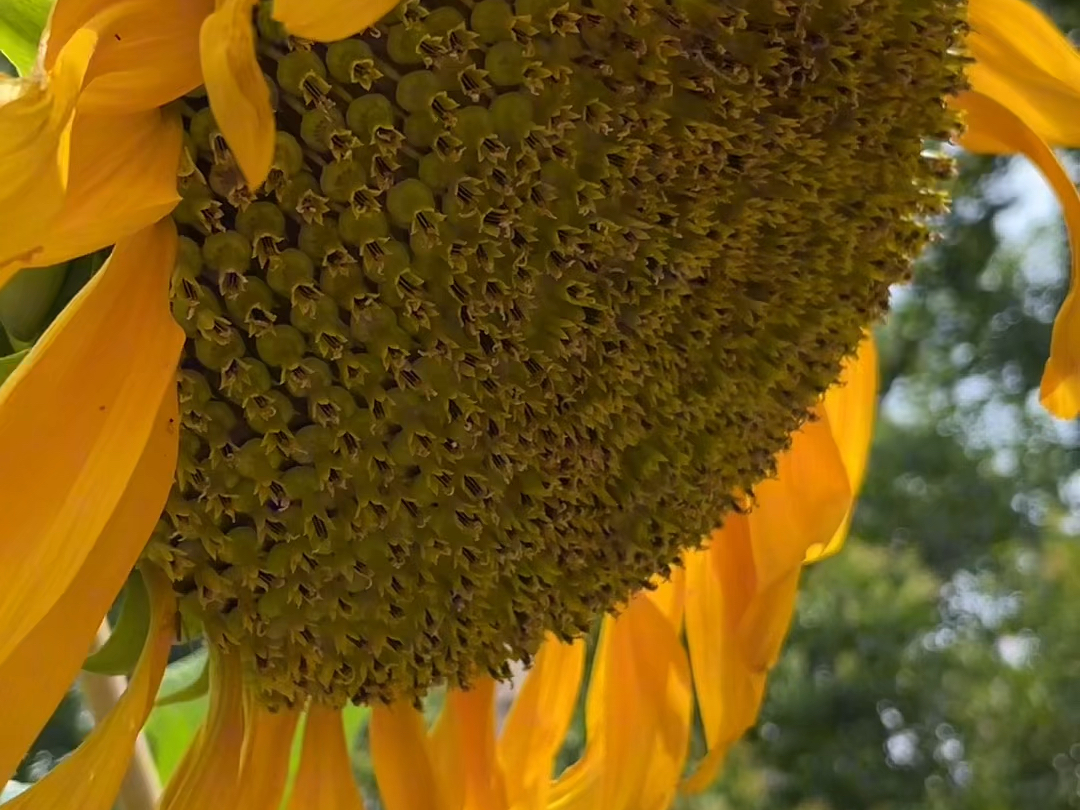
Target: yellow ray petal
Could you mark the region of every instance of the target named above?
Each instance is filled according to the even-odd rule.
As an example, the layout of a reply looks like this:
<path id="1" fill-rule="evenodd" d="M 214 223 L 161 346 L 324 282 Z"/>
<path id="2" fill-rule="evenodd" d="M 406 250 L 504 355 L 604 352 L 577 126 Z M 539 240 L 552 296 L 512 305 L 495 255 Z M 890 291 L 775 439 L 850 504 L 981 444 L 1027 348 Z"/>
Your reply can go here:
<path id="1" fill-rule="evenodd" d="M 272 712 L 261 706 L 253 692 L 247 691 L 245 695 L 245 730 L 237 788 L 233 804 L 222 810 L 276 810 L 281 804 L 288 775 L 290 754 L 300 712 L 294 709 L 284 709 Z"/>
<path id="2" fill-rule="evenodd" d="M 107 264 L 55 321 L 0 390 L 0 444 L 4 449 L 4 463 L 0 468 L 0 627 L 0 662 L 4 661 L 64 593 L 96 544 L 129 483 L 155 425 L 155 417 L 164 392 L 174 386 L 178 356 L 184 337 L 169 310 L 168 287 L 176 249 L 176 229 L 166 220 L 119 243 Z M 143 548 L 153 523 L 149 522 L 142 533 L 127 537 L 125 550 L 134 556 Z M 164 499 L 149 506 L 161 508 Z"/>
<path id="3" fill-rule="evenodd" d="M 450 689 L 435 730 L 431 736 L 431 749 L 447 807 L 468 810 L 507 810 L 508 805 L 501 767 L 496 756 L 495 713 L 495 681 L 489 677 L 479 678 L 470 690 Z"/>
<path id="4" fill-rule="evenodd" d="M 118 113 L 144 111 L 163 106 L 191 91 L 202 83 L 199 61 L 199 30 L 204 19 L 213 9 L 213 0 L 186 0 L 182 2 L 154 0 L 59 0 L 50 19 L 45 64 L 50 67 L 58 47 L 81 28 L 91 28 L 99 32 L 101 44 L 90 66 L 85 92 L 80 100 L 80 111 Z"/>
<path id="5" fill-rule="evenodd" d="M 1080 145 L 1080 121 L 1075 113 L 1080 101 L 1080 54 L 1049 19 L 1033 5 L 1022 0 L 972 0 L 969 6 L 969 19 L 972 29 L 967 45 L 976 63 L 968 67 L 967 74 L 972 90 L 992 98 L 1010 109 L 1045 140 L 1056 145 Z M 1010 151 L 995 136 L 994 131 L 971 127 L 960 143 L 971 150 L 999 153 Z"/>
<path id="6" fill-rule="evenodd" d="M 1011 152 L 1022 152 L 1040 169 L 1061 203 L 1068 231 L 1071 267 L 1069 292 L 1055 319 L 1049 356 L 1042 379 L 1040 393 L 1042 403 L 1055 417 L 1073 419 L 1080 415 L 1080 302 L 1077 298 L 1077 287 L 1080 280 L 1080 197 L 1067 174 L 1046 142 L 1010 109 L 981 93 L 967 92 L 958 96 L 955 103 L 965 112 L 969 128 L 976 131 L 990 133 Z"/>
<path id="7" fill-rule="evenodd" d="M 540 810 L 546 806 L 554 762 L 572 720 L 584 671 L 585 651 L 584 641 L 566 644 L 549 635 L 540 650 L 511 708 L 498 741 L 498 757 L 503 769 L 509 805 L 517 810 Z"/>
<path id="8" fill-rule="evenodd" d="M 754 593 L 756 581 L 748 522 L 745 516 L 731 515 L 721 529 L 713 533 L 706 548 L 686 555 L 686 597 L 685 620 L 687 645 L 692 665 L 694 685 L 709 753 L 683 785 L 684 792 L 695 793 L 704 790 L 716 779 L 728 749 L 755 720 L 764 685 L 764 676 L 748 668 L 737 638 L 737 628 Z"/>
<path id="9" fill-rule="evenodd" d="M 560 797 L 560 805 L 570 808 L 602 807 L 608 810 L 638 810 L 664 806 L 674 795 L 685 764 L 689 744 L 692 702 L 689 665 L 677 631 L 682 617 L 682 595 L 665 591 L 679 588 L 678 583 L 664 583 L 655 595 L 637 594 L 617 619 L 606 617 L 601 633 L 607 639 L 600 644 L 604 656 L 600 688 L 590 684 L 588 703 L 595 703 L 603 727 L 598 739 L 589 740 L 589 746 L 601 745 L 595 764 L 600 774 L 598 787 L 592 788 L 588 780 L 582 780 L 578 796 Z"/>
<path id="10" fill-rule="evenodd" d="M 0 78 L 0 203 L 5 213 L 4 227 L 0 232 L 0 287 L 19 269 L 10 263 L 25 257 L 41 244 L 63 203 L 67 178 L 70 129 L 76 106 L 98 39 L 93 31 L 80 30 L 66 42 L 48 76 L 36 76 L 24 79 Z"/>
<path id="11" fill-rule="evenodd" d="M 161 400 L 152 431 L 127 488 L 83 566 L 62 596 L 5 660 L 0 660 L 0 692 L 7 700 L 3 731 L 0 735 L 0 781 L 7 780 L 76 677 L 96 635 L 98 627 L 131 570 L 171 488 L 177 457 L 176 426 L 179 422 L 176 396 L 172 386 L 158 394 Z"/>
<path id="12" fill-rule="evenodd" d="M 350 753 L 345 736 L 341 711 L 313 703 L 307 713 L 301 758 L 288 810 L 364 810 L 364 804 L 354 781 Z"/>
<path id="13" fill-rule="evenodd" d="M 801 565 L 808 549 L 828 543 L 844 519 L 853 501 L 853 490 L 825 408 L 819 404 L 814 410 L 814 418 L 793 435 L 791 447 L 777 457 L 776 475 L 758 485 L 754 492 L 755 500 L 748 519 L 758 591 L 767 588 L 771 582 L 787 575 L 791 569 Z"/>
<path id="14" fill-rule="evenodd" d="M 159 810 L 203 810 L 217 807 L 234 808 L 244 735 L 244 715 L 242 667 L 238 657 L 225 654 L 210 646 L 210 702 L 204 722 L 166 788 L 159 803 Z"/>
<path id="15" fill-rule="evenodd" d="M 459 810 L 444 802 L 433 763 L 423 716 L 407 702 L 400 701 L 389 706 L 377 705 L 372 709 L 370 725 L 370 745 L 375 774 L 383 804 L 386 810 Z"/>
<path id="16" fill-rule="evenodd" d="M 824 406 L 820 405 L 814 411 L 815 418 L 793 436 L 791 448 L 777 458 L 777 475 L 761 484 L 755 492 L 756 502 L 747 519 L 756 575 L 755 592 L 738 624 L 737 637 L 744 656 L 752 669 L 763 672 L 774 665 L 790 622 L 792 585 L 797 579 L 808 549 L 828 544 L 842 525 L 854 501 L 853 491 Z"/>
<path id="17" fill-rule="evenodd" d="M 256 59 L 251 17 L 253 0 L 217 0 L 217 10 L 207 17 L 201 28 L 200 47 L 202 70 L 209 100 L 217 123 L 249 185 L 255 189 L 263 183 L 272 163 L 275 145 L 275 127 L 268 86 Z"/>
<path id="18" fill-rule="evenodd" d="M 318 41 L 329 42 L 348 38 L 374 24 L 397 5 L 396 0 L 275 0 L 273 15 L 275 19 L 284 24 L 287 30 L 295 36 Z"/>
<path id="19" fill-rule="evenodd" d="M 70 810 L 75 796 L 79 810 L 109 810 L 113 805 L 127 769 L 136 739 L 151 709 L 167 663 L 172 641 L 176 603 L 170 584 L 161 572 L 148 568 L 144 573 L 150 591 L 152 612 L 150 631 L 135 671 L 124 694 L 103 722 L 97 726 L 75 752 L 39 782 L 5 806 L 11 810 Z"/>
<path id="20" fill-rule="evenodd" d="M 176 175 L 182 144 L 182 129 L 179 117 L 173 111 L 156 110 L 126 115 L 77 115 L 72 130 L 71 164 L 67 196 L 43 246 L 34 254 L 34 265 L 41 266 L 61 263 L 111 245 L 167 216 L 179 199 L 176 189 Z"/>
<path id="21" fill-rule="evenodd" d="M 878 359 L 873 337 L 869 335 L 861 345 L 858 354 L 846 362 L 838 382 L 827 391 L 822 404 L 829 421 L 829 426 L 846 470 L 853 495 L 858 495 L 865 476 L 875 421 L 878 385 Z M 855 506 L 853 501 L 843 521 L 830 540 L 825 545 L 811 545 L 805 556 L 806 563 L 818 561 L 839 551 L 845 541 Z"/>

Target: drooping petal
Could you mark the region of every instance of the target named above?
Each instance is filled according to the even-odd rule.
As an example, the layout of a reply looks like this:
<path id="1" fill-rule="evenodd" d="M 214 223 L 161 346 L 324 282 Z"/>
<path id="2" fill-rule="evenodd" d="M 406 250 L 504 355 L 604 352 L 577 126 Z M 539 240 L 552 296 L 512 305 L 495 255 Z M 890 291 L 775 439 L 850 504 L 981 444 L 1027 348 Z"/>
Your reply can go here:
<path id="1" fill-rule="evenodd" d="M 41 248 L 34 256 L 34 265 L 57 264 L 95 251 L 118 242 L 168 215 L 177 203 L 176 176 L 182 145 L 182 126 L 174 111 L 154 110 L 126 115 L 77 115 L 72 130 L 71 164 L 67 196 Z"/>
<path id="2" fill-rule="evenodd" d="M 178 412 L 176 393 L 171 387 L 159 392 L 160 402 L 149 439 L 125 491 L 85 563 L 56 603 L 0 664 L 0 693 L 8 700 L 0 743 L 0 780 L 6 781 L 76 678 L 102 620 L 136 562 L 147 537 L 158 518 L 171 486 L 176 463 Z"/>
<path id="3" fill-rule="evenodd" d="M 203 20 L 213 11 L 213 0 L 162 1 L 158 0 L 60 0 L 55 7 L 50 21 L 45 59 L 45 65 L 50 67 L 59 46 L 81 28 L 92 28 L 100 34 L 100 46 L 91 63 L 84 94 L 80 100 L 80 110 L 93 113 L 124 113 L 151 110 L 167 104 L 189 92 L 202 83 L 199 59 L 199 33 Z"/>
<path id="4" fill-rule="evenodd" d="M 678 634 L 683 614 L 683 583 L 677 579 L 660 585 L 655 593 L 638 593 L 618 618 L 604 618 L 587 700 L 587 742 L 585 754 L 575 770 L 563 775 L 553 787 L 551 806 L 572 810 L 601 807 L 607 810 L 663 810 L 676 792 L 689 748 L 692 709 L 690 668 Z"/>
<path id="5" fill-rule="evenodd" d="M 1055 319 L 1051 341 L 1050 353 L 1041 382 L 1040 397 L 1045 408 L 1059 418 L 1073 419 L 1080 415 L 1080 303 L 1077 296 L 1077 288 L 1080 281 L 1080 197 L 1067 174 L 1046 142 L 1016 113 L 990 97 L 974 92 L 966 92 L 957 97 L 955 104 L 965 111 L 969 130 L 990 135 L 1012 152 L 1023 153 L 1040 169 L 1061 203 L 1068 231 L 1071 268 L 1069 292 Z"/>
<path id="6" fill-rule="evenodd" d="M 737 634 L 738 625 L 754 593 L 756 578 L 748 521 L 744 515 L 730 515 L 722 528 L 714 532 L 705 548 L 686 554 L 686 597 L 685 620 L 687 645 L 692 665 L 694 686 L 709 753 L 683 785 L 684 792 L 697 793 L 711 785 L 718 774 L 729 748 L 755 720 L 764 686 L 764 675 L 750 670 L 740 649 Z"/>
<path id="7" fill-rule="evenodd" d="M 495 681 L 489 677 L 482 677 L 470 690 L 448 689 L 444 707 L 431 738 L 431 749 L 447 807 L 468 810 L 508 810 L 506 790 L 496 752 L 495 715 Z"/>
<path id="8" fill-rule="evenodd" d="M 145 574 L 151 597 L 151 620 L 150 631 L 136 668 L 124 694 L 103 722 L 98 725 L 71 756 L 57 765 L 48 775 L 5 806 L 13 810 L 67 810 L 72 807 L 73 797 L 78 797 L 79 810 L 108 810 L 113 806 L 140 731 L 151 709 L 167 663 L 173 637 L 176 601 L 170 584 L 161 572 L 149 568 Z"/>
<path id="9" fill-rule="evenodd" d="M 66 42 L 49 74 L 22 79 L 0 78 L 0 203 L 5 213 L 4 227 L 0 232 L 0 287 L 19 269 L 12 262 L 28 257 L 42 242 L 63 203 L 67 181 L 70 129 L 76 106 L 98 39 L 95 33 L 85 29 L 77 32 Z"/>
<path id="10" fill-rule="evenodd" d="M 808 549 L 827 544 L 843 521 L 853 501 L 853 490 L 825 408 L 820 403 L 814 410 L 812 419 L 793 435 L 790 448 L 777 456 L 776 474 L 758 485 L 754 492 L 754 502 L 748 518 L 756 577 L 756 589 L 760 592 L 802 564 Z"/>
<path id="11" fill-rule="evenodd" d="M 297 709 L 283 709 L 272 712 L 259 704 L 255 693 L 248 691 L 245 695 L 245 731 L 235 798 L 228 810 L 275 810 L 281 805 L 288 775 L 290 754 L 300 713 Z"/>
<path id="12" fill-rule="evenodd" d="M 301 758 L 288 810 L 364 810 L 364 804 L 354 781 L 350 753 L 345 736 L 341 711 L 313 703 L 307 713 Z"/>
<path id="13" fill-rule="evenodd" d="M 847 361 L 836 384 L 827 391 L 822 404 L 829 421 L 829 426 L 848 477 L 853 495 L 857 495 L 865 477 L 875 420 L 878 386 L 878 357 L 873 337 L 868 335 L 860 347 L 857 355 Z M 845 518 L 830 540 L 825 545 L 811 545 L 804 558 L 807 563 L 821 560 L 839 551 L 845 541 L 854 511 L 854 497 Z"/>
<path id="14" fill-rule="evenodd" d="M 443 800 L 429 745 L 423 716 L 406 701 L 399 701 L 389 706 L 379 705 L 373 707 L 370 722 L 370 749 L 380 796 L 386 810 L 458 810 Z"/>
<path id="15" fill-rule="evenodd" d="M 284 24 L 287 30 L 295 36 L 318 41 L 329 42 L 348 38 L 374 24 L 398 4 L 393 0 L 275 0 L 273 14 L 274 19 Z"/>
<path id="16" fill-rule="evenodd" d="M 1080 146 L 1080 121 L 1075 113 L 1080 101 L 1080 54 L 1052 22 L 1032 4 L 1023 0 L 972 0 L 969 6 L 969 19 L 972 29 L 967 41 L 968 48 L 975 61 L 966 71 L 972 90 L 989 97 L 1010 109 L 1043 139 L 1055 145 Z M 990 130 L 970 128 L 960 143 L 973 151 L 1003 153 L 1010 151 Z"/>
<path id="17" fill-rule="evenodd" d="M 242 666 L 238 657 L 224 654 L 212 645 L 210 651 L 210 702 L 204 723 L 164 791 L 158 810 L 201 810 L 212 807 L 234 808 L 245 728 L 244 715 Z"/>
<path id="18" fill-rule="evenodd" d="M 511 708 L 498 741 L 498 757 L 503 769 L 508 802 L 516 810 L 541 810 L 546 807 L 554 762 L 572 720 L 584 671 L 585 653 L 584 640 L 566 644 L 549 635 L 540 650 Z"/>
<path id="19" fill-rule="evenodd" d="M 200 32 L 200 48 L 202 71 L 209 100 L 217 123 L 250 187 L 256 188 L 263 183 L 272 163 L 275 145 L 275 127 L 268 86 L 256 59 L 251 13 L 254 0 L 218 0 L 217 9 L 205 19 Z"/>
<path id="20" fill-rule="evenodd" d="M 171 222 L 164 221 L 119 243 L 108 262 L 49 328 L 0 390 L 0 444 L 4 449 L 4 463 L 0 468 L 0 624 L 0 662 L 4 661 L 64 593 L 99 540 L 129 483 L 155 426 L 155 418 L 164 392 L 174 386 L 176 367 L 184 336 L 170 314 L 168 291 L 176 247 L 176 232 Z M 126 538 L 128 552 L 138 555 L 155 521 L 149 520 L 143 532 Z M 165 499 L 147 505 L 160 511 Z"/>

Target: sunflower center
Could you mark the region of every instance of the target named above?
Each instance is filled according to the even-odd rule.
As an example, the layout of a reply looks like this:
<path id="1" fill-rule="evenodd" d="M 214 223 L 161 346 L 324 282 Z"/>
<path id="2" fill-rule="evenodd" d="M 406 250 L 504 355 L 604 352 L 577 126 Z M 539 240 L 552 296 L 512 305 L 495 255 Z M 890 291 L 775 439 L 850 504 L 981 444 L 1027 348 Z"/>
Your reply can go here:
<path id="1" fill-rule="evenodd" d="M 955 123 L 941 101 L 961 82 L 959 0 L 708 2 L 704 0 L 487 0 L 440 3 L 409 0 L 363 36 L 325 46 L 289 39 L 260 7 L 258 52 L 276 103 L 277 154 L 266 184 L 249 190 L 202 99 L 187 100 L 188 147 L 176 217 L 184 235 L 173 287 L 174 312 L 189 336 L 180 373 L 183 433 L 177 483 L 147 554 L 169 571 L 185 608 L 215 644 L 241 649 L 266 700 L 391 700 L 421 693 L 436 682 L 462 683 L 534 652 L 546 632 L 572 638 L 693 545 L 762 477 L 885 302 L 926 240 L 925 219 L 942 208 L 934 187 L 941 166 L 921 155 L 922 137 L 947 138 Z"/>

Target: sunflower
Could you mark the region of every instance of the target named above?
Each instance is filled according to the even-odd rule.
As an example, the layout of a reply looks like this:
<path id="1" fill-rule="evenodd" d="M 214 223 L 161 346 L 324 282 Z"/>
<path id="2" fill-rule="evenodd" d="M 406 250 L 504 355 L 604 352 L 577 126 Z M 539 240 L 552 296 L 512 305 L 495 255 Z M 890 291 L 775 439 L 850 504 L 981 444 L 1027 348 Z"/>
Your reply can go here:
<path id="1" fill-rule="evenodd" d="M 47 311 L 56 296 L 55 265 L 113 245 L 111 254 L 38 338 L 0 390 L 4 540 L 0 548 L 0 685 L 6 703 L 0 777 L 8 777 L 80 669 L 101 621 L 134 569 L 147 594 L 145 642 L 124 696 L 76 752 L 11 806 L 110 808 L 140 729 L 153 705 L 177 630 L 208 645 L 210 706 L 203 726 L 160 800 L 161 808 L 359 808 L 340 712 L 348 701 L 371 704 L 371 755 L 386 810 L 552 808 L 659 810 L 713 780 L 728 748 L 753 722 L 792 614 L 801 568 L 842 546 L 866 462 L 874 411 L 877 357 L 866 333 L 928 239 L 951 163 L 923 142 L 956 139 L 974 151 L 1027 154 L 1046 174 L 1066 208 L 1076 279 L 1080 201 L 1050 146 L 1080 143 L 1072 123 L 1080 60 L 1050 22 L 1020 0 L 730 3 L 626 0 L 359 3 L 354 0 L 57 0 L 32 73 L 0 84 L 0 178 L 7 221 L 0 237 L 0 283 L 20 314 Z M 1080 323 L 1071 291 L 1056 322 L 1041 396 L 1049 411 L 1070 419 L 1080 411 Z M 581 760 L 551 778 L 590 664 Z M 516 661 L 529 669 L 498 732 L 494 691 Z M 429 688 L 447 684 L 446 704 L 430 730 L 417 706 Z M 686 772 L 695 707 L 705 731 L 708 755 Z M 285 796 L 289 749 L 302 724 L 302 756 L 291 796 Z M 600 621 L 595 650 L 582 639 Z"/>

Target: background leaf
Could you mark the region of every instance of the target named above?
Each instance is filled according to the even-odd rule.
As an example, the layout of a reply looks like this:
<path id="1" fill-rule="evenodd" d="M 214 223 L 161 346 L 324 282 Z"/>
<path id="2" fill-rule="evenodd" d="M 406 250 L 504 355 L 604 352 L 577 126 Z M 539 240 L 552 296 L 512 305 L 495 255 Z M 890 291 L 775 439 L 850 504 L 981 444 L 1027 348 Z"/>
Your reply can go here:
<path id="1" fill-rule="evenodd" d="M 52 0 L 3 0 L 0 4 L 0 51 L 15 67 L 21 75 L 27 75 L 33 68 L 36 58 L 39 40 L 47 22 L 52 5 Z"/>

